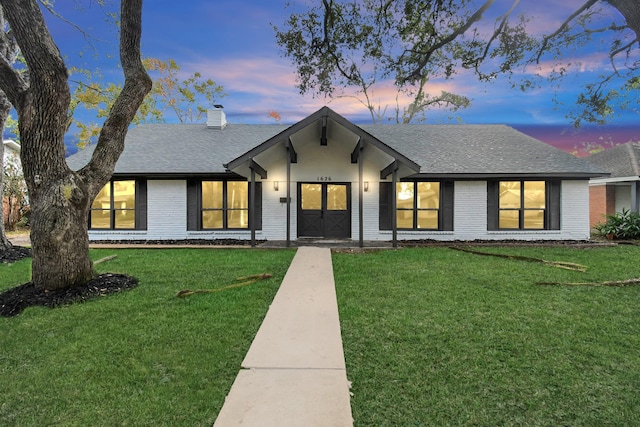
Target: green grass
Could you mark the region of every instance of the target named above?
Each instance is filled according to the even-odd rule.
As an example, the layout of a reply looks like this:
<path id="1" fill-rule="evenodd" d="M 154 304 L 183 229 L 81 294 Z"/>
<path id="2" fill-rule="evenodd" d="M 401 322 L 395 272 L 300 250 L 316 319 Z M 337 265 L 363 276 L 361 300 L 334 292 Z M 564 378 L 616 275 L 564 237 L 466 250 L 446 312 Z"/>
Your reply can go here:
<path id="1" fill-rule="evenodd" d="M 540 281 L 565 281 L 572 282 L 617 280 L 640 277 L 640 248 L 627 246 L 590 249 L 558 248 L 488 248 L 482 250 L 584 264 L 590 268 L 584 273 L 563 270 L 544 265 L 463 253 L 444 248 L 420 248 L 362 254 L 334 254 L 333 259 L 348 377 L 353 383 L 352 409 L 356 426 L 635 426 L 640 418 L 640 288 L 541 286 L 534 284 Z"/>
<path id="2" fill-rule="evenodd" d="M 136 289 L 79 304 L 54 309 L 30 307 L 17 317 L 0 319 L 0 426 L 17 426 L 199 426 L 212 425 L 237 374 L 241 363 L 295 252 L 230 249 L 131 249 L 127 250 L 93 250 L 91 258 L 96 259 L 116 253 L 117 259 L 97 265 L 100 272 L 124 273 L 137 277 L 140 282 Z M 243 287 L 212 294 L 200 294 L 182 298 L 174 297 L 179 290 L 216 288 L 235 283 L 235 277 L 259 273 L 272 273 L 274 278 Z M 12 265 L 0 264 L 0 292 L 30 280 L 30 260 L 23 260 Z"/>

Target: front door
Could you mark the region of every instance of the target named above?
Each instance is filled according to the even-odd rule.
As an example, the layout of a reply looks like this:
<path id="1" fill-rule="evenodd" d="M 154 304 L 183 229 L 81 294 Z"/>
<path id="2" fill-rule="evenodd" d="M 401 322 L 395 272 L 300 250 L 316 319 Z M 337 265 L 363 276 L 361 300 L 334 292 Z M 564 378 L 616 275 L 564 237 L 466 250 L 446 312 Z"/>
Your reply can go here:
<path id="1" fill-rule="evenodd" d="M 351 230 L 350 189 L 350 184 L 344 183 L 299 183 L 298 188 L 298 237 L 335 238 L 351 238 Z"/>

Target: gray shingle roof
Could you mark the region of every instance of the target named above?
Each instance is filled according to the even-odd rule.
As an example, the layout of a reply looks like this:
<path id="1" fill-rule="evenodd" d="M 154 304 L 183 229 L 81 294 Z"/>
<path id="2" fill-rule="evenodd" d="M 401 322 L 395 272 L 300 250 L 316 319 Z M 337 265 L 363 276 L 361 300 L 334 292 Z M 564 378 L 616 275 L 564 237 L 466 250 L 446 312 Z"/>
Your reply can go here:
<path id="1" fill-rule="evenodd" d="M 363 129 L 380 139 L 421 165 L 421 174 L 565 174 L 602 173 L 600 169 L 580 159 L 505 125 L 362 125 Z"/>
<path id="2" fill-rule="evenodd" d="M 142 124 L 129 130 L 126 138 L 125 149 L 118 160 L 114 173 L 119 174 L 196 174 L 221 173 L 226 171 L 223 165 L 269 138 L 286 129 L 286 125 L 256 125 L 228 124 L 224 130 L 208 128 L 203 124 Z M 69 157 L 66 162 L 72 169 L 77 170 L 84 166 L 90 159 L 94 145 Z"/>
<path id="3" fill-rule="evenodd" d="M 589 156 L 586 160 L 610 173 L 610 178 L 627 177 L 636 177 L 640 176 L 640 142 L 630 142 L 625 144 L 621 144 L 614 147 Z"/>
<path id="4" fill-rule="evenodd" d="M 482 175 L 501 174 L 539 174 L 596 176 L 604 172 L 599 167 L 546 144 L 505 125 L 386 125 L 359 125 L 362 129 L 420 165 L 422 174 L 478 174 Z M 144 124 L 131 129 L 128 133 L 124 150 L 116 166 L 115 174 L 201 174 L 225 172 L 224 165 L 288 128 L 284 125 L 230 124 L 223 130 L 207 128 L 204 124 Z M 91 157 L 92 147 L 67 158 L 70 168 L 77 170 L 86 164 Z"/>

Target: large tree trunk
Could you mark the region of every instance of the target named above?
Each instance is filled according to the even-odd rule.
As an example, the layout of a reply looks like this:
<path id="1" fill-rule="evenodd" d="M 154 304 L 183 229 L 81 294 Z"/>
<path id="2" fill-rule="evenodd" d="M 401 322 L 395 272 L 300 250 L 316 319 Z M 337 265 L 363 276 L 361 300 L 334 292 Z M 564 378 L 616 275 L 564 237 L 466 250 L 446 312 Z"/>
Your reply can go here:
<path id="1" fill-rule="evenodd" d="M 618 10 L 622 15 L 624 17 L 629 28 L 635 32 L 637 40 L 640 40 L 640 7 L 638 4 L 638 0 L 605 0 L 610 4 Z"/>
<path id="2" fill-rule="evenodd" d="M 0 85 L 18 112 L 22 147 L 21 158 L 31 206 L 32 279 L 36 287 L 43 289 L 56 289 L 83 285 L 95 275 L 89 252 L 87 221 L 91 201 L 110 178 L 124 146 L 124 141 L 128 127 L 142 101 L 151 88 L 151 81 L 145 71 L 140 58 L 140 45 L 142 0 L 121 0 L 121 23 L 120 58 L 125 77 L 125 83 L 104 124 L 91 160 L 81 171 L 74 172 L 69 169 L 65 160 L 64 134 L 67 128 L 67 117 L 70 98 L 67 70 L 59 51 L 49 33 L 36 0 L 0 0 L 7 19 L 24 56 L 29 72 L 28 83 L 0 57 Z"/>
<path id="3" fill-rule="evenodd" d="M 89 255 L 89 244 L 87 226 L 89 199 L 86 189 L 74 174 L 69 174 L 29 194 L 36 194 L 31 200 L 31 226 L 32 262 L 32 281 L 40 288 L 51 289 L 81 285 L 96 276 Z"/>

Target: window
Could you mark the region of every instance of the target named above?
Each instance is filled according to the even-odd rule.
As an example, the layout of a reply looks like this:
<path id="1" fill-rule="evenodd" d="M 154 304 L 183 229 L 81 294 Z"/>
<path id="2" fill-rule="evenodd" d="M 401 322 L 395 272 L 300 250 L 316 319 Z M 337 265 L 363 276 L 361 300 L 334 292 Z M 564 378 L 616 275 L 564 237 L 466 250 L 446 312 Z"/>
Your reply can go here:
<path id="1" fill-rule="evenodd" d="M 545 181 L 501 181 L 499 184 L 499 229 L 545 229 Z"/>
<path id="2" fill-rule="evenodd" d="M 454 181 L 409 181 L 396 183 L 395 199 L 396 207 L 395 216 L 397 229 L 426 230 L 436 230 L 449 231 L 453 230 L 453 199 Z M 380 230 L 392 230 L 392 217 L 391 208 L 393 200 L 392 183 L 386 182 L 380 182 Z"/>
<path id="3" fill-rule="evenodd" d="M 95 198 L 91 206 L 89 221 L 89 229 L 142 229 L 146 228 L 146 182 L 131 180 L 116 180 L 110 182 L 105 185 Z"/>
<path id="4" fill-rule="evenodd" d="M 249 224 L 248 205 L 249 201 L 248 192 L 248 182 L 218 181 L 202 181 L 202 229 L 209 229 L 248 228 Z"/>
<path id="5" fill-rule="evenodd" d="M 560 182 L 556 180 L 546 181 L 541 180 L 533 181 L 524 181 L 511 180 L 507 181 L 497 181 L 489 183 L 489 197 L 488 206 L 489 230 L 540 230 L 559 229 L 560 209 Z"/>
<path id="6" fill-rule="evenodd" d="M 440 193 L 440 182 L 400 182 L 396 184 L 396 220 L 397 228 L 402 229 L 438 229 L 439 219 Z"/>
<path id="7" fill-rule="evenodd" d="M 195 230 L 249 229 L 251 220 L 250 209 L 250 183 L 246 181 L 213 180 L 197 181 L 190 180 L 187 184 L 188 230 Z M 261 187 L 260 183 L 256 183 L 256 228 L 261 228 Z"/>

